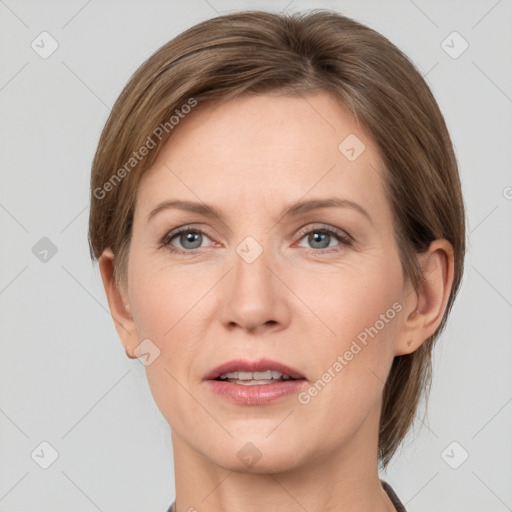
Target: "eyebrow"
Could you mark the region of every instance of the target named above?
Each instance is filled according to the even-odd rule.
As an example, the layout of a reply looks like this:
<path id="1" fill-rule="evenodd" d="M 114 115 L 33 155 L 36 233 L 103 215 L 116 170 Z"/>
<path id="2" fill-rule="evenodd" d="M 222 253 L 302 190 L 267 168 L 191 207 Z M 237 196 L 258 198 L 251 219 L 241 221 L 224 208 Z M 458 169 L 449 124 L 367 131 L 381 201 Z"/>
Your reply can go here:
<path id="1" fill-rule="evenodd" d="M 296 217 L 300 215 L 316 209 L 337 207 L 342 208 L 350 208 L 359 212 L 373 224 L 373 220 L 369 214 L 362 206 L 355 202 L 348 199 L 333 197 L 331 198 L 308 200 L 295 203 L 285 208 L 280 218 L 287 217 Z M 215 218 L 225 223 L 224 215 L 214 207 L 205 203 L 181 200 L 167 200 L 157 205 L 147 216 L 147 223 L 160 212 L 169 209 L 178 209 L 196 213 L 211 218 Z"/>

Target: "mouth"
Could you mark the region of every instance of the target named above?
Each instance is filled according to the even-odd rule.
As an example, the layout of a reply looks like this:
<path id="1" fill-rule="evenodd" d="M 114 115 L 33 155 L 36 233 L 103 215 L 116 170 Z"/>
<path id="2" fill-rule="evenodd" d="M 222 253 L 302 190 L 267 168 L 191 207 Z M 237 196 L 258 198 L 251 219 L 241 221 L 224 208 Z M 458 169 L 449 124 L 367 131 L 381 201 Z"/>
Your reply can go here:
<path id="1" fill-rule="evenodd" d="M 252 361 L 237 359 L 218 366 L 209 372 L 204 378 L 209 389 L 224 400 L 236 405 L 251 406 L 261 406 L 273 403 L 279 400 L 284 400 L 302 391 L 307 384 L 307 379 L 301 372 L 285 364 L 268 359 L 261 359 L 257 361 Z"/>
<path id="2" fill-rule="evenodd" d="M 213 380 L 221 381 L 248 386 L 255 385 L 263 385 L 287 381 L 300 380 L 302 379 L 296 379 L 287 374 L 282 373 L 278 371 L 266 370 L 267 371 L 253 372 L 246 372 L 242 371 L 228 372 L 221 375 Z"/>
<path id="3" fill-rule="evenodd" d="M 297 370 L 289 366 L 279 362 L 268 359 L 262 359 L 255 361 L 236 359 L 220 365 L 210 371 L 204 378 L 204 380 L 214 380 L 247 386 L 271 384 L 278 382 L 282 382 L 300 380 L 305 380 L 305 376 Z"/>

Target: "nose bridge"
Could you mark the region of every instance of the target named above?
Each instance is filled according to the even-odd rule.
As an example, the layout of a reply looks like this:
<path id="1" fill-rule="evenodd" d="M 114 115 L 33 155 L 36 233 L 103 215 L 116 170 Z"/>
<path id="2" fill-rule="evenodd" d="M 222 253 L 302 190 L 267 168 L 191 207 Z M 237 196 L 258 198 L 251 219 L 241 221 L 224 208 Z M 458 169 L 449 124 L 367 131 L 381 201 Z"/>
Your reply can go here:
<path id="1" fill-rule="evenodd" d="M 245 295 L 248 290 L 252 290 L 252 295 L 259 293 L 270 294 L 270 289 L 273 285 L 270 278 L 271 274 L 269 267 L 272 263 L 271 249 L 267 246 L 263 247 L 254 237 L 248 235 L 235 249 L 235 254 L 233 255 L 234 275 L 234 281 L 235 289 Z"/>
<path id="2" fill-rule="evenodd" d="M 248 236 L 235 247 L 232 256 L 233 271 L 224 298 L 223 313 L 223 322 L 227 325 L 237 324 L 247 330 L 253 331 L 266 325 L 285 324 L 288 320 L 286 293 L 285 288 L 274 275 L 276 263 L 269 243 L 265 247 L 252 236 Z"/>

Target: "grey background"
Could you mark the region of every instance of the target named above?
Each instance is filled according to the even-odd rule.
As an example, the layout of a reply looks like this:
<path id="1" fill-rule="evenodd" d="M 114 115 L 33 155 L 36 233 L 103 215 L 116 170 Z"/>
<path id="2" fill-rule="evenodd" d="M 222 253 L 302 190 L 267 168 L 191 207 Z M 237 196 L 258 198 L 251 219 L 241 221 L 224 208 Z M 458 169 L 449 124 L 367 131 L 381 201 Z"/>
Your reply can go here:
<path id="1" fill-rule="evenodd" d="M 191 0 L 186 3 L 168 1 L 0 1 L 0 223 L 2 238 L 0 282 L 0 512 L 53 511 L 164 511 L 174 498 L 174 479 L 169 428 L 152 401 L 142 363 L 127 359 L 113 326 L 96 264 L 91 264 L 86 240 L 90 165 L 102 126 L 115 100 L 131 74 L 156 49 L 189 26 L 220 13 L 251 8 L 295 11 L 316 7 L 335 9 L 380 31 L 406 52 L 427 78 L 445 116 L 456 147 L 468 212 L 469 247 L 464 281 L 449 324 L 436 348 L 433 386 L 427 417 L 419 413 L 415 427 L 384 475 L 411 512 L 425 512 L 433 510 L 502 512 L 512 509 L 512 342 L 512 199 L 511 146 L 512 136 L 512 1 L 448 1 L 265 1 Z M 48 31 L 60 47 L 45 60 L 30 45 L 42 31 Z M 462 39 L 445 39 L 456 30 L 470 45 L 457 59 L 445 53 L 447 43 L 456 53 L 462 49 Z M 45 440 L 59 455 L 47 470 L 39 466 L 52 456 Z M 40 261 L 47 243 L 46 236 L 58 250 Z M 456 470 L 451 467 L 460 464 L 466 450 L 470 456 Z"/>

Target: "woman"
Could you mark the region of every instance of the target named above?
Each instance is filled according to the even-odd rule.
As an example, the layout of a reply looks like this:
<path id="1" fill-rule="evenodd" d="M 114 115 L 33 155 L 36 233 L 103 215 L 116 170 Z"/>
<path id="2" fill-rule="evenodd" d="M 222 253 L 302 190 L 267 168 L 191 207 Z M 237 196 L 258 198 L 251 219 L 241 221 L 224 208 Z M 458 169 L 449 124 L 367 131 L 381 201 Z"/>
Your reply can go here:
<path id="1" fill-rule="evenodd" d="M 196 25 L 162 47 L 136 71 L 117 101 L 103 131 L 92 167 L 89 241 L 93 258 L 97 258 L 115 325 L 128 356 L 142 359 L 154 400 L 171 428 L 177 496 L 169 511 L 344 510 L 405 511 L 389 484 L 379 479 L 378 466 L 386 466 L 410 426 L 419 400 L 430 380 L 432 346 L 444 326 L 462 279 L 465 244 L 464 208 L 455 156 L 444 119 L 430 90 L 410 61 L 382 35 L 344 16 L 328 11 L 283 15 L 252 11 L 222 16 Z"/>

